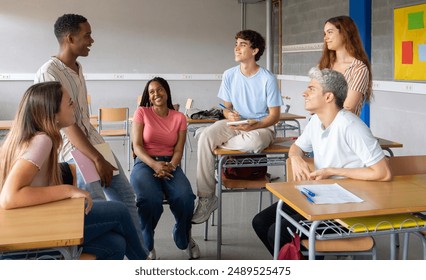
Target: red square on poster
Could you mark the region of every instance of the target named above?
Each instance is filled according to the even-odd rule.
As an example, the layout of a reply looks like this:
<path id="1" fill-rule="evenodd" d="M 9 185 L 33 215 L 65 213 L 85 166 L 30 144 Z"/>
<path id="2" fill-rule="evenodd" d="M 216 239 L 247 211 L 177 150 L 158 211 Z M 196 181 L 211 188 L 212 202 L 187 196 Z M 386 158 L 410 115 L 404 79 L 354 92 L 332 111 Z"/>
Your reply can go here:
<path id="1" fill-rule="evenodd" d="M 413 64 L 413 42 L 411 41 L 403 41 L 402 44 L 402 64 Z"/>

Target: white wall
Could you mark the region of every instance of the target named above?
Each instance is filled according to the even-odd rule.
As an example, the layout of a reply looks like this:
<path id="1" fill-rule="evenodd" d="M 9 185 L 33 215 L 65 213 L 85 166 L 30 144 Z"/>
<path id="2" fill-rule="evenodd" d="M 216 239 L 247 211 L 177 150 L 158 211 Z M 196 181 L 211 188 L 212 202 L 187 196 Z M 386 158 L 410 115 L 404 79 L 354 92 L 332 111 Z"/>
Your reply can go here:
<path id="1" fill-rule="evenodd" d="M 78 0 L 69 1 L 47 0 L 28 0 L 12 1 L 0 0 L 0 37 L 2 41 L 0 55 L 0 90 L 1 102 L 0 119 L 9 119 L 13 117 L 21 95 L 32 82 L 34 72 L 52 55 L 58 52 L 58 44 L 53 33 L 53 25 L 57 18 L 65 13 L 78 13 L 87 17 L 92 27 L 94 42 L 90 55 L 86 58 L 79 58 L 88 77 L 87 86 L 92 98 L 93 109 L 103 106 L 116 105 L 134 107 L 136 103 L 136 97 L 141 94 L 147 79 L 154 75 L 177 74 L 175 80 L 170 80 L 174 102 L 183 105 L 188 97 L 194 98 L 194 107 L 209 108 L 218 104 L 216 96 L 221 80 L 199 81 L 195 79 L 181 80 L 182 74 L 209 74 L 216 77 L 235 64 L 233 54 L 234 36 L 241 28 L 241 4 L 236 0 Z M 247 5 L 247 27 L 258 31 L 264 35 L 266 30 L 265 15 L 266 11 L 265 2 Z M 126 80 L 132 74 L 145 74 L 148 78 L 136 80 Z M 122 75 L 123 79 L 103 80 L 103 77 L 116 73 Z M 261 64 L 265 63 L 263 57 Z"/>

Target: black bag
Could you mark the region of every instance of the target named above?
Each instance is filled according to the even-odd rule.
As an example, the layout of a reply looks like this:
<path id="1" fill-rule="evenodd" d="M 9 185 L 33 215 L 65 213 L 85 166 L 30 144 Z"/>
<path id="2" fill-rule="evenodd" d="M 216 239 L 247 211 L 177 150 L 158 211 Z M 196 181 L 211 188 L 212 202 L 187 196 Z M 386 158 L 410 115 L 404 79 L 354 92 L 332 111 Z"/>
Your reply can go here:
<path id="1" fill-rule="evenodd" d="M 194 113 L 190 114 L 190 118 L 193 119 L 212 119 L 219 120 L 224 119 L 224 116 L 222 110 L 216 108 L 212 108 L 209 110 L 201 110 L 197 111 Z"/>
<path id="2" fill-rule="evenodd" d="M 234 179 L 253 180 L 264 178 L 267 174 L 267 166 L 255 166 L 253 167 L 227 167 L 223 169 L 223 173 L 226 178 L 230 179 Z M 234 159 L 237 159 L 243 163 L 241 164 L 251 164 L 262 161 L 267 158 L 266 155 L 250 155 L 252 156 L 238 157 L 234 157 Z M 229 157 L 228 161 L 233 158 L 232 157 Z"/>

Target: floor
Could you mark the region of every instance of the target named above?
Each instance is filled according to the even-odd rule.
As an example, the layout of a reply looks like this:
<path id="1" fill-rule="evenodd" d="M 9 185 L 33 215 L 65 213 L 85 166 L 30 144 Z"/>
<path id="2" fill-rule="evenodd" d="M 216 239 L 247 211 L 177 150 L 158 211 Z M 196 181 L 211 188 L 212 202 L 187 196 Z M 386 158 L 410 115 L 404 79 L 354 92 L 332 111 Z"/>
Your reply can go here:
<path id="1" fill-rule="evenodd" d="M 258 210 L 259 193 L 241 193 L 229 194 L 223 195 L 223 227 L 222 236 L 223 240 L 222 251 L 222 259 L 227 260 L 270 260 L 272 257 L 261 242 L 257 237 L 251 225 L 251 220 Z M 165 205 L 162 217 L 157 227 L 155 241 L 155 247 L 158 259 L 169 260 L 174 260 L 187 259 L 186 253 L 178 249 L 175 245 L 172 239 L 172 228 L 174 224 L 174 219 L 167 205 Z M 199 245 L 201 253 L 201 259 L 206 260 L 212 260 L 216 259 L 216 226 L 209 226 L 209 234 L 207 242 L 204 239 L 204 225 L 193 225 L 192 236 Z M 196 193 L 195 179 L 197 158 L 196 155 L 196 141 L 191 134 L 190 139 L 193 151 L 191 153 L 187 148 L 187 166 L 186 173 L 193 187 L 194 193 Z M 415 236 L 410 239 L 409 254 L 409 259 L 422 259 L 423 250 L 421 240 Z M 378 259 L 389 259 L 389 239 L 386 235 L 375 238 L 378 250 Z M 122 142 L 110 142 L 112 148 L 121 161 L 123 167 L 127 167 L 127 162 L 125 158 L 126 150 Z M 271 167 L 267 170 L 275 177 L 280 177 L 278 180 L 284 181 L 282 168 L 278 167 Z M 263 207 L 269 205 L 270 196 L 264 192 L 263 199 Z M 369 257 L 360 256 L 355 259 L 369 259 Z M 334 257 L 326 257 L 326 259 L 337 259 Z"/>

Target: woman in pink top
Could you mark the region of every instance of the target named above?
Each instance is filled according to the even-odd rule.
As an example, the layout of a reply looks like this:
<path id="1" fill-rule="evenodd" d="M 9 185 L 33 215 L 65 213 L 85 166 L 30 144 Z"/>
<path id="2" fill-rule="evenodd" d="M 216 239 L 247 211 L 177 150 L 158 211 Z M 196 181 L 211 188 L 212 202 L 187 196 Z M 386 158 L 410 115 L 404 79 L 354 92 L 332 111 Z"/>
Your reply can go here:
<path id="1" fill-rule="evenodd" d="M 372 78 L 370 62 L 364 48 L 356 25 L 352 19 L 348 16 L 338 16 L 329 19 L 325 22 L 324 31 L 324 46 L 322 56 L 319 62 L 319 69 L 329 68 L 337 71 L 343 74 L 348 84 L 348 92 L 347 97 L 344 103 L 344 108 L 359 116 L 364 102 L 369 102 L 372 98 Z"/>
<path id="2" fill-rule="evenodd" d="M 170 88 L 166 80 L 157 76 L 146 84 L 139 107 L 134 114 L 132 128 L 133 149 L 136 156 L 134 166 L 130 175 L 130 181 L 135 191 L 137 198 L 137 204 L 145 245 L 150 252 L 150 257 L 155 260 L 154 235 L 155 229 L 163 211 L 163 198 L 167 199 L 176 221 L 173 231 L 173 236 L 175 243 L 178 248 L 186 251 L 190 259 L 200 258 L 199 247 L 191 237 L 191 221 L 194 209 L 194 201 L 195 197 L 189 181 L 179 165 L 182 158 L 186 137 L 187 128 L 186 117 L 181 113 L 174 110 L 172 100 Z"/>

